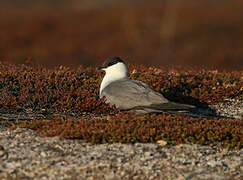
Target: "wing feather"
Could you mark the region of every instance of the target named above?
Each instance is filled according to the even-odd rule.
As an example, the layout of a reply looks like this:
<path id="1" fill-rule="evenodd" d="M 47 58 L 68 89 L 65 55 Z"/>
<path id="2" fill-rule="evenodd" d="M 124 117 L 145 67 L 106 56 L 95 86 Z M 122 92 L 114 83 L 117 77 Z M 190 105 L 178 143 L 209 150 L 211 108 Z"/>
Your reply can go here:
<path id="1" fill-rule="evenodd" d="M 140 106 L 150 106 L 154 104 L 159 104 L 168 103 L 169 101 L 161 94 L 157 92 L 156 92 L 152 89 L 146 84 L 142 82 L 134 80 L 124 79 L 122 80 L 116 81 L 111 83 L 106 87 L 104 89 L 101 93 L 101 97 L 105 96 L 107 102 L 113 105 L 114 104 L 121 109 L 132 109 Z"/>

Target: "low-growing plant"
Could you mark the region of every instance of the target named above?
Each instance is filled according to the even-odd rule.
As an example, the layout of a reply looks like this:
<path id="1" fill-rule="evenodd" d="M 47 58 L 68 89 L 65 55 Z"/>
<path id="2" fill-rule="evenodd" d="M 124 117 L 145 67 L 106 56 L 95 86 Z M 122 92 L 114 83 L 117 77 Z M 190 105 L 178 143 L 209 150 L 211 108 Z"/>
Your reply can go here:
<path id="1" fill-rule="evenodd" d="M 22 127 L 31 129 L 45 136 L 61 136 L 67 138 L 77 138 L 94 143 L 106 143 L 120 142 L 124 143 L 147 142 L 156 142 L 159 140 L 164 140 L 169 142 L 169 144 L 190 143 L 206 144 L 210 143 L 231 148 L 242 148 L 243 135 L 242 132 L 242 120 L 238 119 L 222 119 L 212 118 L 210 119 L 196 118 L 180 115 L 173 116 L 164 114 L 136 115 L 131 113 L 119 113 L 119 109 L 105 103 L 104 100 L 99 98 L 99 85 L 102 80 L 103 73 L 97 71 L 93 68 L 84 68 L 80 66 L 76 69 L 72 69 L 61 66 L 54 69 L 48 69 L 40 66 L 30 65 L 17 65 L 5 63 L 0 63 L 0 105 L 1 111 L 19 111 L 30 109 L 34 111 L 45 110 L 50 113 L 56 112 L 69 114 L 74 113 L 106 114 L 109 117 L 97 118 L 69 118 L 64 120 L 59 118 L 50 120 L 37 120 L 16 125 L 14 127 Z M 196 71 L 198 70 L 159 69 L 152 67 L 129 65 L 130 78 L 140 80 L 148 84 L 171 100 L 181 102 L 193 104 L 200 107 L 206 104 L 212 104 L 227 98 L 243 99 L 243 88 L 242 72 L 232 72 L 230 73 L 204 70 Z"/>
<path id="2" fill-rule="evenodd" d="M 28 65 L 17 65 L 0 62 L 0 108 L 3 110 L 20 111 L 26 109 L 38 110 L 43 109 L 47 111 L 71 113 L 83 113 L 83 112 L 103 114 L 117 113 L 119 110 L 104 103 L 104 99 L 99 99 L 99 85 L 102 79 L 103 74 L 90 67 L 88 68 L 79 67 L 75 69 L 72 69 L 61 66 L 54 69 L 48 69 L 40 66 Z M 227 98 L 243 98 L 243 85 L 242 72 L 231 72 L 231 73 L 212 71 L 200 70 L 201 71 L 193 70 L 159 69 L 152 67 L 129 65 L 130 73 L 129 78 L 140 80 L 152 86 L 154 89 L 163 94 L 170 100 L 202 106 L 205 104 L 212 104 Z"/>
<path id="3" fill-rule="evenodd" d="M 200 144 L 211 144 L 218 145 L 229 148 L 235 148 L 240 149 L 243 145 L 243 124 L 242 120 L 238 119 L 231 120 L 227 119 L 219 119 L 215 118 L 208 120 L 209 119 L 195 118 L 181 115 L 173 116 L 162 114 L 136 115 L 132 113 L 120 113 L 116 115 L 103 118 L 93 118 L 89 119 L 81 118 L 77 119 L 73 118 L 68 118 L 65 120 L 59 118 L 52 120 L 37 120 L 30 122 L 25 122 L 12 128 L 16 128 L 18 127 L 31 129 L 44 136 L 59 136 L 72 139 L 81 139 L 93 143 L 112 143 L 116 142 L 125 143 L 134 143 L 138 142 L 149 143 L 155 143 L 160 140 L 164 140 L 168 142 L 168 144 L 193 143 Z"/>

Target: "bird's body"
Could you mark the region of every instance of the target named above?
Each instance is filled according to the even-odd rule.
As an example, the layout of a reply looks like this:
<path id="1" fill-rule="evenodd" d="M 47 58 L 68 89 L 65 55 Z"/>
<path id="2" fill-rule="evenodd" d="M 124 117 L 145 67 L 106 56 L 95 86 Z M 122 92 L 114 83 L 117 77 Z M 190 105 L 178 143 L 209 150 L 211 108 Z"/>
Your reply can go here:
<path id="1" fill-rule="evenodd" d="M 100 97 L 105 96 L 106 102 L 116 106 L 122 110 L 132 110 L 138 113 L 149 113 L 156 112 L 173 111 L 188 110 L 194 108 L 194 106 L 183 104 L 175 103 L 168 100 L 161 94 L 155 91 L 146 84 L 140 81 L 128 79 L 126 74 L 127 70 L 125 65 L 123 61 L 118 57 L 114 57 L 105 62 L 103 66 L 99 69 L 105 70 L 106 74 L 102 81 L 100 88 Z"/>

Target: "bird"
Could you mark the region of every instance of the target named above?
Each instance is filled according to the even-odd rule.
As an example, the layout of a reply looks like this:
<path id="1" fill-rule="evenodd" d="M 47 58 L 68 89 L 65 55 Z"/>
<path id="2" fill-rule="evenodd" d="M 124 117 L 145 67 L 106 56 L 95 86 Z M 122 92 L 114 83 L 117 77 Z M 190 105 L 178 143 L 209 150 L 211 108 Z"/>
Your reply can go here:
<path id="1" fill-rule="evenodd" d="M 111 57 L 105 61 L 102 65 L 96 68 L 97 70 L 101 70 L 105 71 L 105 75 L 100 85 L 99 93 L 99 97 L 101 98 L 105 97 L 105 102 L 115 106 L 121 110 L 129 111 L 133 111 L 137 114 L 152 113 L 159 113 L 173 111 L 173 112 L 182 111 L 188 111 L 195 108 L 195 106 L 186 104 L 182 104 L 170 101 L 164 97 L 161 93 L 154 91 L 150 86 L 143 82 L 137 80 L 129 79 L 127 76 L 127 68 L 125 62 L 121 58 L 117 57 Z"/>

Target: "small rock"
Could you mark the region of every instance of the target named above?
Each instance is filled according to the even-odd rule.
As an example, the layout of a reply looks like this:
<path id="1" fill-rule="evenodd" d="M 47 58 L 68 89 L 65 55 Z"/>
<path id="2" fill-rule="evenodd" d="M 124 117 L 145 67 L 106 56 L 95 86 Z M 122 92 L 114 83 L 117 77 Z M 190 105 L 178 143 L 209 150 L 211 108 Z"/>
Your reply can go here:
<path id="1" fill-rule="evenodd" d="M 158 140 L 156 143 L 161 146 L 163 146 L 167 145 L 167 141 L 162 140 Z"/>
<path id="2" fill-rule="evenodd" d="M 153 153 L 152 153 L 148 151 L 143 154 L 147 157 L 153 156 Z"/>
<path id="3" fill-rule="evenodd" d="M 0 146 L 0 159 L 3 160 L 7 159 L 8 157 L 8 153 L 5 151 L 3 146 Z"/>
<path id="4" fill-rule="evenodd" d="M 0 157 L 2 157 L 5 153 L 3 150 L 0 150 Z"/>
<path id="5" fill-rule="evenodd" d="M 179 148 L 178 149 L 183 147 L 183 144 L 179 144 L 175 146 L 175 148 Z"/>
<path id="6" fill-rule="evenodd" d="M 41 152 L 40 154 L 42 157 L 46 157 L 47 156 L 45 152 Z"/>
<path id="7" fill-rule="evenodd" d="M 214 167 L 218 165 L 219 165 L 223 164 L 219 161 L 212 160 L 206 163 L 208 164 L 208 165 L 212 167 Z"/>

